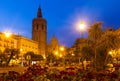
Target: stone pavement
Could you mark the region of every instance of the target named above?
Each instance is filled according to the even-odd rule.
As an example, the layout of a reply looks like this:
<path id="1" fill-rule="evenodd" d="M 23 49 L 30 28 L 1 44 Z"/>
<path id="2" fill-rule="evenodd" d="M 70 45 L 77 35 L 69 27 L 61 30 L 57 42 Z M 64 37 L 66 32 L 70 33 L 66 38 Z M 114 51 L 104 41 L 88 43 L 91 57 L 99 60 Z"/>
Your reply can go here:
<path id="1" fill-rule="evenodd" d="M 6 73 L 10 71 L 15 71 L 20 73 L 24 71 L 24 69 L 25 71 L 27 67 L 17 66 L 13 66 L 15 67 L 0 67 L 0 73 Z"/>

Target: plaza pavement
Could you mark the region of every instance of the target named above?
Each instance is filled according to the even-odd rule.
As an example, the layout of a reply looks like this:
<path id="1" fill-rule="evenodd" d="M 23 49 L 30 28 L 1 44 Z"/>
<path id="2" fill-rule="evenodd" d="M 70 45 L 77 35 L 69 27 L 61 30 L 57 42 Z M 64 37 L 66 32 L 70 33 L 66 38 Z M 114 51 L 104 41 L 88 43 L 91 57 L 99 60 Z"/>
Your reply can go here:
<path id="1" fill-rule="evenodd" d="M 26 70 L 27 67 L 17 66 L 13 66 L 15 67 L 0 67 L 0 73 L 6 73 L 10 71 L 15 71 L 21 73 L 25 70 Z"/>

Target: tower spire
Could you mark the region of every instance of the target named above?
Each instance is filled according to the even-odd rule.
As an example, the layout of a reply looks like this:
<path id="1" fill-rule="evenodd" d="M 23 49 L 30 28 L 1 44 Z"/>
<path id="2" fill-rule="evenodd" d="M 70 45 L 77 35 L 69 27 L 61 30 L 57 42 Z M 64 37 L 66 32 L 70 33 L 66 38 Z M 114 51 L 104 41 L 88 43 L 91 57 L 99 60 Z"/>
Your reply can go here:
<path id="1" fill-rule="evenodd" d="M 42 18 L 42 11 L 40 5 L 38 9 L 37 16 L 38 18 Z"/>

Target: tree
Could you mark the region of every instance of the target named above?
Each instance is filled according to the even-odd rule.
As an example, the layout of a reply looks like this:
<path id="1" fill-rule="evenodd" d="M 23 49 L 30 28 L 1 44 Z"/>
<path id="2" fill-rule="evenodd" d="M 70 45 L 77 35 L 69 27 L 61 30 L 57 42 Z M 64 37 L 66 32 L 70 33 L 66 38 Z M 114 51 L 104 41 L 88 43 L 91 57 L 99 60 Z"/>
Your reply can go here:
<path id="1" fill-rule="evenodd" d="M 100 39 L 98 43 L 100 43 L 99 47 L 98 45 L 99 50 L 103 51 L 105 56 L 106 56 L 104 59 L 104 65 L 105 65 L 109 62 L 109 58 L 111 58 L 109 54 L 108 55 L 109 51 L 113 50 L 117 50 L 120 46 L 119 47 L 120 44 L 119 43 L 120 39 L 118 34 L 115 33 L 115 30 L 111 29 L 113 30 L 110 29 L 108 30 L 106 30 Z"/>
<path id="2" fill-rule="evenodd" d="M 5 61 L 5 54 L 2 54 L 1 52 L 0 57 L 0 66 L 2 66 L 4 61 Z"/>
<path id="3" fill-rule="evenodd" d="M 48 53 L 47 57 L 45 58 L 47 58 L 47 62 L 51 62 L 52 60 L 52 62 L 56 60 L 56 58 L 54 54 L 52 53 Z"/>
<path id="4" fill-rule="evenodd" d="M 94 52 L 92 52 L 94 55 L 94 64 L 95 68 L 97 66 L 102 68 L 111 60 L 111 56 L 107 53 L 111 50 L 113 50 L 118 48 L 119 46 L 119 40 L 120 42 L 119 34 L 118 36 L 112 28 L 112 30 L 110 29 L 103 31 L 102 28 L 102 23 L 100 22 L 101 23 L 96 23 L 92 25 L 88 32 L 88 46 L 87 46 L 83 48 L 83 52 L 89 52 L 90 50 Z M 89 50 L 87 49 L 88 47 L 89 49 Z"/>
<path id="5" fill-rule="evenodd" d="M 18 59 L 18 54 L 20 53 L 19 50 L 20 49 L 12 49 L 6 48 L 3 53 L 4 53 L 6 57 L 5 56 L 6 60 L 6 65 L 8 66 L 11 60 L 12 58 L 13 60 L 13 56 L 17 57 L 15 58 Z"/>
<path id="6" fill-rule="evenodd" d="M 96 67 L 97 60 L 96 62 L 96 60 L 97 56 L 96 58 L 97 54 L 97 48 L 98 44 L 97 44 L 103 33 L 102 28 L 102 22 L 98 22 L 98 23 L 93 24 L 89 30 L 88 31 L 88 43 L 91 48 L 92 48 L 94 53 L 93 52 L 94 56 L 94 66 Z"/>
<path id="7" fill-rule="evenodd" d="M 87 45 L 83 47 L 82 47 L 81 51 L 83 59 L 85 60 L 85 59 L 89 61 L 91 60 L 91 62 L 94 57 L 93 53 L 94 55 L 92 48 Z"/>

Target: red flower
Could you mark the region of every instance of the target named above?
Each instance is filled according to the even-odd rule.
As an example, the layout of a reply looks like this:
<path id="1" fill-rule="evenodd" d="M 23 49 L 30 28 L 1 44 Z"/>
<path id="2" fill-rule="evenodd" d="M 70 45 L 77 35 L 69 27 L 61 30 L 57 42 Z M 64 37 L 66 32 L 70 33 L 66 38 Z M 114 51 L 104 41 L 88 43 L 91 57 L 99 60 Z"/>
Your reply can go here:
<path id="1" fill-rule="evenodd" d="M 28 81 L 35 81 L 33 79 L 29 79 Z"/>
<path id="2" fill-rule="evenodd" d="M 40 75 L 44 75 L 44 70 L 43 70 L 39 72 Z"/>
<path id="3" fill-rule="evenodd" d="M 68 75 L 73 76 L 75 75 L 75 72 L 71 71 L 72 72 L 68 72 Z"/>
<path id="4" fill-rule="evenodd" d="M 61 77 L 61 75 L 55 75 L 56 80 L 57 79 L 60 79 Z"/>
<path id="5" fill-rule="evenodd" d="M 67 76 L 63 76 L 63 80 L 64 78 L 65 80 L 69 78 Z"/>
<path id="6" fill-rule="evenodd" d="M 3 78 L 0 77 L 0 81 L 3 81 Z"/>
<path id="7" fill-rule="evenodd" d="M 25 81 L 25 77 L 21 77 L 18 81 Z"/>
<path id="8" fill-rule="evenodd" d="M 35 75 L 39 74 L 38 73 L 38 70 L 34 70 L 33 73 Z"/>
<path id="9" fill-rule="evenodd" d="M 61 75 L 66 74 L 67 74 L 67 72 L 63 70 L 63 71 L 60 72 Z"/>

